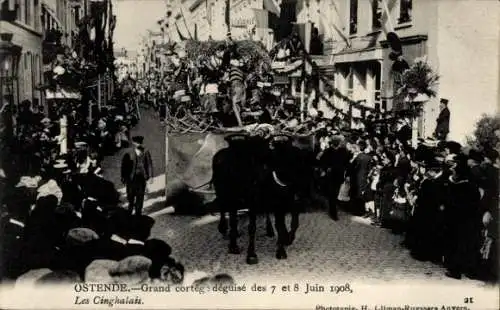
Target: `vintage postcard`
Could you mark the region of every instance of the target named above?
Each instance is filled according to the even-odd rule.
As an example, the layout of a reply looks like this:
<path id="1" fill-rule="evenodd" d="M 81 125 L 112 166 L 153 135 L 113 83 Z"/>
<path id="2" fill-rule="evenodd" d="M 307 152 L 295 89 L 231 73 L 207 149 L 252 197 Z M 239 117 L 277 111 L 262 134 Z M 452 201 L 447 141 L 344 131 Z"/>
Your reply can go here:
<path id="1" fill-rule="evenodd" d="M 0 0 L 0 309 L 262 309 L 369 310 L 499 310 L 499 219 L 500 117 L 498 113 L 500 80 L 499 1 L 489 0 Z"/>

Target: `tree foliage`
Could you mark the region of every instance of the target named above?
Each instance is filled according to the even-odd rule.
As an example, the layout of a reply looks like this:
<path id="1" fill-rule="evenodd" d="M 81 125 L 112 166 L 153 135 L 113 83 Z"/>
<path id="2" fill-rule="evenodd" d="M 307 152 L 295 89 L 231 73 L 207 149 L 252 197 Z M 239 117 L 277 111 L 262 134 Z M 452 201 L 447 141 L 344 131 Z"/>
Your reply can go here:
<path id="1" fill-rule="evenodd" d="M 500 115 L 491 115 L 483 114 L 476 124 L 475 129 L 472 136 L 468 138 L 468 144 L 472 147 L 480 149 L 484 149 L 493 148 L 500 151 Z"/>

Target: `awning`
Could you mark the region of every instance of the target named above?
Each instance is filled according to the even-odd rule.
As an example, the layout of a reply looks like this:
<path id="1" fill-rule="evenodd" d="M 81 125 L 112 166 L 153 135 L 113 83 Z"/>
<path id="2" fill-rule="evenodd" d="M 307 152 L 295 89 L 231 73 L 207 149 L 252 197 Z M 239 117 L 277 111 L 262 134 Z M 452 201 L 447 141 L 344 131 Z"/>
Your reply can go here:
<path id="1" fill-rule="evenodd" d="M 383 49 L 362 49 L 364 50 L 352 51 L 347 51 L 334 55 L 334 63 L 348 63 L 366 61 L 383 60 Z"/>
<path id="2" fill-rule="evenodd" d="M 46 90 L 46 99 L 50 100 L 51 99 L 81 99 L 81 94 L 77 92 L 69 91 L 62 89 L 63 90 L 56 91 Z"/>

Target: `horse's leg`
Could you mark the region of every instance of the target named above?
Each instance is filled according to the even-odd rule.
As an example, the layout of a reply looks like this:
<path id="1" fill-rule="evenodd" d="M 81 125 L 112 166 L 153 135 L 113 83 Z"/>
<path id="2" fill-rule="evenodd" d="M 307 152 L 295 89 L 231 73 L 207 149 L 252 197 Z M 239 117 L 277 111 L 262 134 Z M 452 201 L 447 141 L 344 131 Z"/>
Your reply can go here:
<path id="1" fill-rule="evenodd" d="M 288 240 L 287 245 L 289 245 L 293 244 L 294 241 L 296 236 L 296 232 L 299 226 L 299 212 L 296 210 L 292 210 L 291 214 L 292 218 L 291 223 L 291 228 L 288 238 L 289 236 Z"/>
<path id="2" fill-rule="evenodd" d="M 238 233 L 238 222 L 237 211 L 235 208 L 237 206 L 232 206 L 233 208 L 229 212 L 229 230 L 230 228 L 229 236 L 230 240 L 229 249 L 229 253 L 232 254 L 240 254 L 240 250 L 237 243 Z"/>
<path id="3" fill-rule="evenodd" d="M 256 215 L 255 210 L 250 209 L 249 214 L 249 224 L 248 228 L 249 236 L 249 240 L 247 254 L 247 264 L 257 264 L 258 262 L 258 258 L 255 251 L 255 244 L 256 226 L 256 222 L 257 218 Z"/>
<path id="4" fill-rule="evenodd" d="M 271 237 L 271 238 L 275 236 L 274 229 L 271 221 L 270 214 L 269 212 L 266 212 L 266 236 Z"/>
<path id="5" fill-rule="evenodd" d="M 285 248 L 285 246 L 288 241 L 288 233 L 286 228 L 285 219 L 285 213 L 280 211 L 275 213 L 275 224 L 278 236 L 277 245 L 276 258 L 279 259 L 285 259 L 287 258 L 287 254 Z"/>
<path id="6" fill-rule="evenodd" d="M 221 205 L 220 208 L 220 218 L 219 222 L 218 227 L 219 232 L 224 236 L 226 236 L 228 228 L 228 225 L 226 217 L 226 213 L 223 207 Z"/>

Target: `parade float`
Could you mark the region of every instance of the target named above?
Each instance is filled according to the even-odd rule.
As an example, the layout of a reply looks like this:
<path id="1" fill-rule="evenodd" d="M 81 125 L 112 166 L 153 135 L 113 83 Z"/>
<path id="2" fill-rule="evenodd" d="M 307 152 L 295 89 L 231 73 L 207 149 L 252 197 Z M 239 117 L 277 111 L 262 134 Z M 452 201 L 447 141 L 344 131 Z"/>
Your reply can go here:
<path id="1" fill-rule="evenodd" d="M 297 36 L 292 36 L 279 43 L 269 53 L 255 41 L 213 41 L 207 42 L 187 41 L 180 45 L 173 44 L 166 54 L 171 55 L 171 67 L 161 82 L 172 100 L 166 102 L 167 115 L 165 122 L 167 128 L 165 136 L 166 188 L 167 205 L 175 204 L 170 198 L 180 193 L 193 196 L 196 201 L 209 201 L 215 197 L 211 188 L 212 172 L 212 159 L 219 150 L 228 147 L 226 136 L 234 134 L 266 138 L 281 135 L 290 137 L 293 145 L 302 149 L 313 151 L 318 149 L 318 133 L 328 131 L 338 136 L 363 135 L 364 125 L 356 126 L 366 121 L 366 116 L 371 115 L 370 121 L 374 127 L 381 126 L 396 128 L 402 119 L 410 119 L 409 130 L 411 135 L 422 106 L 428 98 L 434 96 L 433 88 L 438 78 L 425 60 L 418 60 L 410 66 L 400 58 L 402 51 L 397 47 L 399 40 L 396 35 L 392 46 L 396 57 L 407 65 L 401 71 L 400 87 L 395 92 L 394 99 L 404 103 L 393 111 L 382 111 L 365 105 L 363 101 L 355 101 L 339 91 L 328 78 L 321 75 L 315 62 Z M 298 76 L 301 86 L 301 93 L 295 97 L 287 93 L 287 87 L 273 82 L 274 77 L 285 74 Z M 246 93 L 243 100 L 235 99 L 231 76 L 234 67 L 245 76 Z M 325 119 L 318 110 L 319 100 L 333 111 L 333 118 Z M 329 92 L 321 91 L 313 84 L 312 80 L 321 80 Z M 341 109 L 333 101 L 338 101 L 349 107 L 348 111 Z M 218 107 L 211 111 L 210 101 L 215 97 Z M 267 118 L 261 116 L 267 113 L 273 116 Z M 183 198 L 192 205 L 194 200 Z M 229 120 L 220 115 L 229 116 Z"/>

